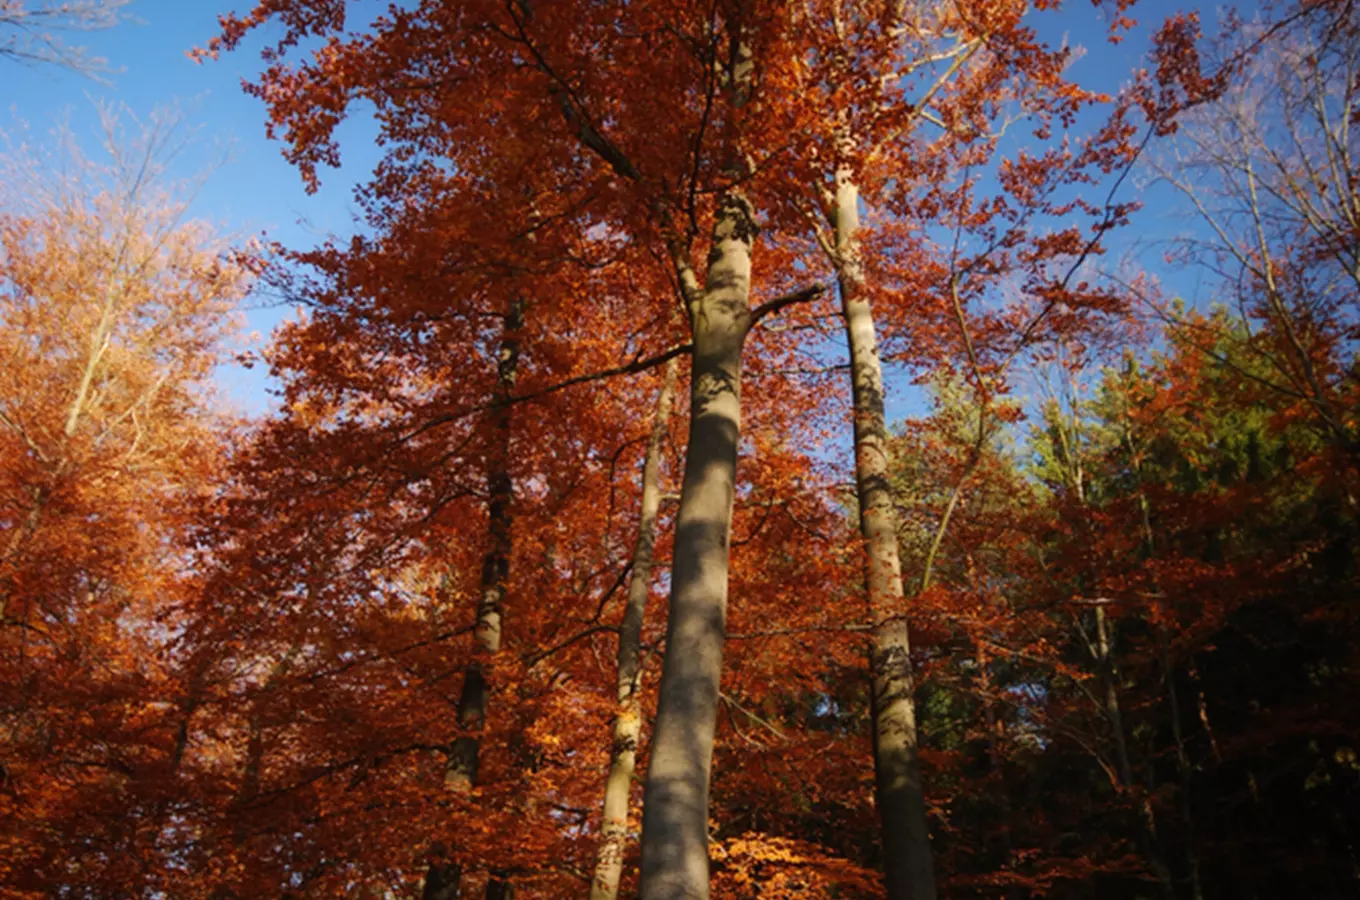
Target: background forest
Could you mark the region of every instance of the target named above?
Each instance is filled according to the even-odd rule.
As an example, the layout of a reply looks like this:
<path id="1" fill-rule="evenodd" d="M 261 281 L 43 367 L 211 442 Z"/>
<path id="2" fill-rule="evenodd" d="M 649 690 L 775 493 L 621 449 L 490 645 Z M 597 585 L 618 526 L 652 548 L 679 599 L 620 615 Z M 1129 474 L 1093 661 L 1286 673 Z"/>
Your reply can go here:
<path id="1" fill-rule="evenodd" d="M 0 167 L 0 897 L 15 898 L 849 898 L 1339 898 L 1360 896 L 1360 355 L 1360 13 L 1349 0 L 1300 0 L 1228 11 L 988 0 L 258 0 L 254 8 L 194 10 L 203 31 L 181 48 L 205 68 L 244 64 L 253 118 L 308 192 L 350 204 L 315 232 L 243 238 L 219 226 L 182 164 L 192 114 L 136 117 L 103 107 L 98 147 L 70 128 L 52 142 L 11 134 Z M 120 63 L 77 45 L 141 28 L 126 0 L 0 0 L 0 88 L 25 65 L 62 79 L 118 84 Z M 242 194 L 273 189 L 230 164 L 209 179 Z M 279 305 L 292 311 L 261 341 L 242 333 Z M 365 160 L 352 188 L 330 181 L 347 153 Z"/>

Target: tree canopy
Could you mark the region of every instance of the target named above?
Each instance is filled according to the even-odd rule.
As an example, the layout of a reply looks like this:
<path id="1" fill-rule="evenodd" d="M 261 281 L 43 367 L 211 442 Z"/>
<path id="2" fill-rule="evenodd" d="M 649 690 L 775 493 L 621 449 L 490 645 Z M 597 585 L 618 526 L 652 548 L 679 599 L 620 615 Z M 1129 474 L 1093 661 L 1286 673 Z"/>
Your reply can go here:
<path id="1" fill-rule="evenodd" d="M 3 897 L 718 898 L 1345 897 L 1354 892 L 1360 823 L 1360 619 L 1357 614 L 1360 177 L 1360 21 L 1349 4 L 1310 0 L 1228 19 L 1207 38 L 1193 10 L 1142 26 L 1130 1 L 1061 8 L 1057 2 L 423 0 L 378 11 L 342 0 L 267 0 L 223 16 L 198 59 L 263 47 L 258 74 L 244 84 L 307 190 L 326 192 L 349 116 L 372 113 L 381 159 L 354 192 L 354 234 L 300 246 L 233 241 L 189 215 L 192 198 L 167 178 L 175 130 L 159 120 L 130 141 L 108 118 L 107 160 L 10 158 L 0 219 L 0 890 Z M 296 306 L 263 350 L 277 403 L 260 416 L 231 415 L 212 391 L 247 297 L 262 290 Z M 1078 17 L 1110 44 L 1139 40 L 1147 63 L 1113 93 L 1081 82 L 1063 28 Z M 1131 252 L 1153 194 L 1179 206 L 1186 228 L 1159 240 L 1160 261 Z"/>

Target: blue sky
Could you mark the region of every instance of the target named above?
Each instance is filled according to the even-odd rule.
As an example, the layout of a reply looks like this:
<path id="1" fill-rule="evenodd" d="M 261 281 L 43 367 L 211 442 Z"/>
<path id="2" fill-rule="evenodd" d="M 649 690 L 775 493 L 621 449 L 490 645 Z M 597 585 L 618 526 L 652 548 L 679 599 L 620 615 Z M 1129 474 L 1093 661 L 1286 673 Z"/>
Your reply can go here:
<path id="1" fill-rule="evenodd" d="M 240 80 L 258 71 L 261 36 L 237 52 L 198 65 L 186 53 L 215 35 L 217 14 L 234 6 L 243 10 L 250 0 L 133 0 L 129 8 L 132 20 L 112 30 L 72 36 L 117 69 L 105 85 L 53 67 L 25 67 L 6 62 L 0 70 L 0 101 L 8 106 L 0 127 L 13 132 L 17 119 L 27 123 L 36 139 L 64 116 L 80 136 L 96 136 L 98 102 L 124 103 L 134 115 L 145 116 L 158 106 L 178 105 L 198 132 L 197 149 L 180 160 L 178 175 L 190 176 L 221 155 L 223 144 L 230 148 L 229 161 L 212 176 L 196 199 L 194 213 L 232 233 L 263 233 L 290 246 L 306 247 L 329 233 L 348 234 L 352 229 L 352 186 L 371 170 L 379 155 L 369 124 L 361 119 L 345 126 L 341 131 L 342 171 L 324 172 L 321 192 L 308 197 L 295 171 L 281 157 L 279 144 L 266 140 L 264 106 L 240 90 Z M 1113 92 L 1129 77 L 1147 43 L 1144 26 L 1118 47 L 1106 44 L 1101 12 L 1075 0 L 1063 12 L 1042 14 L 1035 20 L 1044 38 L 1085 46 L 1087 51 L 1073 72 L 1085 85 Z M 269 406 L 264 372 L 225 366 L 218 377 L 229 400 L 244 411 L 261 412 Z M 265 336 L 290 311 L 266 305 L 267 299 L 255 298 L 248 313 L 249 327 Z M 1166 212 L 1151 203 L 1124 240 L 1154 236 L 1167 227 Z M 1156 23 L 1177 8 L 1165 0 L 1145 0 L 1134 12 L 1143 23 Z"/>
<path id="2" fill-rule="evenodd" d="M 240 80 L 259 70 L 258 41 L 215 62 L 195 63 L 186 53 L 209 40 L 216 32 L 216 15 L 229 8 L 233 0 L 135 0 L 128 6 L 132 20 L 108 31 L 72 35 L 69 42 L 82 44 L 117 70 L 104 84 L 50 66 L 32 67 L 0 62 L 0 102 L 5 106 L 0 128 L 10 133 L 26 122 L 31 140 L 42 140 L 63 117 L 92 148 L 98 136 L 98 102 L 125 104 L 134 116 L 145 117 L 158 107 L 180 106 L 186 124 L 196 130 L 194 145 L 176 164 L 176 176 L 193 177 L 228 151 L 227 163 L 213 173 L 195 199 L 193 213 L 231 233 L 268 235 L 291 246 L 308 246 L 329 232 L 350 233 L 352 187 L 377 161 L 378 154 L 361 121 L 345 130 L 343 170 L 323 174 L 323 189 L 308 197 L 294 169 L 281 157 L 279 144 L 266 140 L 264 106 L 241 91 Z M 259 413 L 268 406 L 264 372 L 225 366 L 218 374 L 223 390 L 235 407 Z M 290 311 L 263 307 L 264 298 L 252 298 L 248 328 L 264 335 Z"/>

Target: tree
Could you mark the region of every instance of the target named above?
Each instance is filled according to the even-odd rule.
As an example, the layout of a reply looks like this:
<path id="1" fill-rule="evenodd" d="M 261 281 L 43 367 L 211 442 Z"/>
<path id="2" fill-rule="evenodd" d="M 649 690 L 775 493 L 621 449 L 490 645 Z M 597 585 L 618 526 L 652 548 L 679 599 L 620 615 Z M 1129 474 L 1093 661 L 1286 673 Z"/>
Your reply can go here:
<path id="1" fill-rule="evenodd" d="M 219 472 L 230 422 L 215 406 L 208 384 L 234 327 L 233 310 L 250 284 L 250 266 L 204 224 L 187 219 L 184 193 L 165 180 L 165 154 L 179 142 L 172 119 L 159 118 L 129 141 L 105 113 L 107 163 L 89 159 L 64 146 L 66 178 L 54 180 L 31 158 L 7 158 L 4 187 L 14 203 L 0 214 L 0 350 L 7 361 L 0 379 L 0 524 L 0 667 L 4 681 L 0 719 L 7 852 L 2 881 L 32 895 L 75 888 L 114 892 L 159 878 L 141 869 L 166 864 L 156 851 L 184 750 L 180 698 L 187 673 L 166 650 L 174 638 L 173 608 L 195 590 L 188 530 Z"/>
<path id="2" fill-rule="evenodd" d="M 267 87 L 255 89 L 280 101 L 275 113 L 289 126 L 294 156 L 310 179 L 316 163 L 334 158 L 328 131 L 353 96 L 366 96 L 407 116 L 431 102 L 440 112 L 423 121 L 440 154 L 456 168 L 481 171 L 487 159 L 509 160 L 507 141 L 547 145 L 533 154 L 549 161 L 543 176 L 557 175 L 566 195 L 563 174 L 608 198 L 596 216 L 650 243 L 678 284 L 692 337 L 690 446 L 681 488 L 667 648 L 644 814 L 644 897 L 707 895 L 707 795 L 718 700 L 730 522 L 740 415 L 740 363 L 747 334 L 768 309 L 819 294 L 815 289 L 756 310 L 748 304 L 756 206 L 744 181 L 751 176 L 742 116 L 759 90 L 777 89 L 777 74 L 792 61 L 781 37 L 789 11 L 782 5 L 725 5 L 710 13 L 642 7 L 470 6 L 453 15 L 433 3 L 394 20 L 378 20 L 373 38 L 349 42 L 342 67 L 338 57 L 293 73 L 278 63 L 265 76 Z M 225 45 L 233 45 L 248 28 L 277 17 L 290 26 L 290 38 L 343 28 L 343 9 L 329 9 L 318 19 L 307 2 L 288 6 L 263 5 L 248 17 L 225 22 Z M 508 100 L 503 128 L 486 132 L 472 126 L 482 118 L 440 105 L 453 81 L 482 84 Z M 429 60 L 443 60 L 457 47 L 460 72 L 441 88 L 415 72 Z M 414 71 L 376 79 L 368 61 L 398 46 Z M 332 78 L 353 62 L 366 77 L 337 96 L 331 90 Z M 331 95 L 329 123 L 314 131 L 310 96 Z M 707 266 L 695 267 L 696 242 L 708 230 Z M 618 45 L 619 21 L 637 21 L 636 37 Z M 762 89 L 753 81 L 757 55 L 769 51 L 760 64 L 771 78 Z M 652 68 L 639 76 L 631 67 L 644 57 Z"/>
<path id="3" fill-rule="evenodd" d="M 875 682 L 873 747 L 889 897 L 936 896 L 919 762 L 906 597 L 930 586 L 933 554 L 925 555 L 907 590 L 897 546 L 897 512 L 890 483 L 883 377 L 875 315 L 887 324 L 890 339 L 907 334 L 903 354 L 919 365 L 966 365 L 978 397 L 988 398 L 1006 391 L 1007 367 L 1032 341 L 1051 332 L 1081 328 L 1081 318 L 1109 311 L 1109 295 L 1072 282 L 1073 274 L 1127 212 L 1109 196 L 1101 207 L 1072 189 L 1128 164 L 1132 151 L 1128 96 L 1115 105 L 1110 120 L 1073 153 L 1066 143 L 1037 161 L 1023 149 L 1007 157 L 999 142 L 1009 127 L 1023 121 L 1045 142 L 1057 126 L 1064 134 L 1080 109 L 1108 100 L 1063 78 L 1070 50 L 1043 45 L 1020 9 L 834 3 L 820 15 L 809 88 L 825 104 L 811 127 L 821 140 L 810 149 L 805 199 L 812 233 L 834 271 L 849 350 L 858 508 L 865 545 L 868 605 L 875 629 L 869 665 Z M 969 316 L 1008 279 L 1030 295 L 989 315 Z M 981 195 L 974 171 L 982 167 L 999 172 L 1000 190 L 991 199 Z M 954 231 L 952 250 L 935 247 L 919 235 L 932 227 Z M 978 410 L 976 458 L 990 423 L 986 398 Z M 1069 221 L 1076 210 L 1093 217 L 1089 235 Z M 941 519 L 937 544 L 950 524 L 952 505 Z M 861 205 L 876 220 L 862 228 Z M 1127 23 L 1115 15 L 1112 35 Z"/>
<path id="4" fill-rule="evenodd" d="M 1069 322 L 1109 298 L 1051 275 L 1058 259 L 1095 253 L 1099 236 L 1127 215 L 1128 206 L 1069 196 L 1081 183 L 1128 160 L 1128 101 L 1080 152 L 1056 151 L 1037 161 L 1021 154 L 1003 182 L 1012 206 L 969 217 L 977 181 L 941 187 L 940 180 L 988 160 L 1001 134 L 947 123 L 953 118 L 981 124 L 1000 113 L 989 92 L 1032 76 L 1039 87 L 1016 95 L 1041 132 L 1096 99 L 1059 78 L 1066 51 L 1045 48 L 1012 10 L 979 29 L 946 11 L 884 24 L 877 8 L 799 11 L 782 4 L 720 3 L 710 10 L 678 10 L 662 5 L 487 4 L 451 11 L 430 3 L 347 32 L 344 4 L 262 4 L 243 17 L 228 17 L 214 53 L 268 20 L 289 29 L 253 92 L 265 99 L 309 185 L 315 186 L 317 167 L 337 159 L 331 130 L 357 98 L 374 102 L 396 147 L 364 197 L 371 209 L 429 206 L 445 217 L 461 203 L 471 215 L 516 211 L 494 227 L 503 241 L 506 220 L 528 234 L 547 211 L 526 208 L 522 197 L 560 196 L 553 226 L 607 229 L 632 241 L 652 281 L 672 280 L 691 328 L 690 445 L 680 498 L 667 644 L 644 820 L 644 895 L 704 894 L 708 787 L 720 681 L 731 514 L 740 431 L 740 374 L 753 326 L 768 314 L 819 299 L 825 288 L 799 285 L 806 262 L 789 243 L 806 239 L 808 207 L 829 215 L 821 159 L 834 159 L 846 210 L 857 203 L 861 146 L 892 145 L 868 178 L 891 183 L 882 173 L 920 148 L 916 121 L 943 128 L 942 140 L 908 186 L 885 188 L 884 205 L 908 204 L 911 189 L 924 193 L 923 205 L 962 220 L 984 246 L 961 265 L 987 273 L 961 286 L 955 306 L 983 297 L 1003 269 L 1031 276 L 1038 305 L 989 319 L 994 332 L 1011 326 L 1023 344 L 1050 321 Z M 875 546 L 872 598 L 882 633 L 875 666 L 885 674 L 880 735 L 887 836 L 912 846 L 911 878 L 893 868 L 895 892 L 914 877 L 931 894 L 923 807 L 910 744 L 910 675 L 899 579 L 890 573 L 891 528 L 882 491 L 869 498 Z M 882 454 L 864 443 L 879 442 L 882 392 L 871 384 L 868 343 L 856 339 L 859 386 L 866 486 L 877 484 Z M 768 301 L 752 306 L 751 269 L 758 222 L 772 236 Z M 669 331 L 657 306 L 623 313 L 635 346 Z M 1070 227 L 1056 238 L 1040 235 L 1038 222 L 1076 209 L 1093 216 L 1095 238 Z M 883 253 L 895 273 L 923 267 L 929 251 L 906 240 Z M 303 37 L 335 37 L 329 49 L 294 67 L 283 55 Z M 851 285 L 858 238 L 846 213 L 844 247 L 832 254 Z M 892 76 L 902 65 L 920 81 L 921 116 Z M 826 96 L 812 121 L 790 98 L 810 90 Z M 863 42 L 872 89 L 852 91 L 861 57 L 853 42 Z M 474 237 L 488 259 L 503 260 L 506 251 L 484 235 Z M 853 19 L 855 36 L 839 50 L 830 34 Z M 962 63 L 976 56 L 955 90 L 944 90 Z M 1026 260 L 1012 270 L 994 258 L 1004 250 Z M 868 310 L 850 302 L 862 339 Z M 916 334 L 951 306 L 917 317 Z M 496 97 L 495 122 L 482 116 L 486 97 Z M 643 355 L 605 371 L 636 371 Z M 566 323 L 551 307 L 540 307 L 547 322 Z"/>
<path id="5" fill-rule="evenodd" d="M 1342 360 L 1353 353 L 1360 271 L 1360 246 L 1355 239 L 1356 199 L 1351 187 L 1357 176 L 1356 139 L 1350 130 L 1358 99 L 1353 73 L 1358 63 L 1355 12 L 1348 7 L 1332 12 L 1283 22 L 1279 25 L 1249 24 L 1221 42 L 1219 53 L 1232 59 L 1254 49 L 1223 96 L 1182 118 L 1175 138 L 1154 171 L 1176 190 L 1199 221 L 1197 232 L 1176 236 L 1171 245 L 1176 259 L 1214 275 L 1216 300 L 1232 311 L 1235 324 L 1245 329 L 1252 353 L 1267 364 L 1244 374 L 1260 389 L 1280 392 L 1292 398 L 1345 457 L 1356 454 L 1353 383 Z M 1154 310 L 1187 335 L 1226 319 L 1195 320 L 1154 301 Z M 1211 352 L 1219 334 L 1206 330 L 1199 346 Z"/>
<path id="6" fill-rule="evenodd" d="M 106 60 L 88 55 L 82 48 L 69 46 L 59 37 L 63 33 L 110 29 L 125 18 L 122 11 L 130 0 L 41 0 L 35 3 L 28 0 L 3 0 L 0 4 L 0 58 L 26 64 L 51 64 L 90 76 L 108 72 Z"/>
<path id="7" fill-rule="evenodd" d="M 1041 552 L 1052 588 L 1054 625 L 1069 628 L 1075 660 L 1085 656 L 1098 690 L 1084 691 L 1079 680 L 1047 683 L 1054 729 L 1101 768 L 1129 811 L 1124 821 L 1164 896 L 1196 896 L 1238 879 L 1230 870 L 1247 863 L 1223 850 L 1255 841 L 1228 832 L 1265 826 L 1212 812 L 1226 802 L 1225 780 L 1250 778 L 1237 766 L 1273 768 L 1281 757 L 1263 752 L 1250 763 L 1227 748 L 1243 738 L 1237 728 L 1273 730 L 1278 718 L 1240 713 L 1246 708 L 1271 709 L 1303 726 L 1307 713 L 1282 713 L 1297 700 L 1309 706 L 1301 672 L 1311 663 L 1274 655 L 1283 646 L 1263 634 L 1297 634 L 1302 597 L 1288 599 L 1308 578 L 1298 566 L 1311 553 L 1294 539 L 1339 527 L 1332 511 L 1316 519 L 1294 503 L 1338 511 L 1345 505 L 1334 491 L 1289 466 L 1309 469 L 1331 454 L 1309 422 L 1271 414 L 1291 401 L 1279 394 L 1254 395 L 1241 374 L 1252 350 L 1246 334 L 1201 350 L 1202 329 L 1171 333 L 1172 352 L 1144 367 L 1130 361 L 1105 371 L 1063 439 L 1036 442 L 1047 471 L 1075 472 L 1072 435 L 1081 437 L 1084 510 L 1074 508 L 1077 480 L 1067 477 L 1053 544 Z M 1315 545 L 1324 579 L 1349 578 L 1347 526 Z M 1252 788 L 1246 808 L 1290 818 L 1297 791 L 1290 789 L 1268 798 Z M 1310 754 L 1296 739 L 1274 731 L 1274 751 L 1302 762 Z M 1302 877 L 1324 894 L 1336 871 L 1322 865 Z M 1314 802 L 1331 803 L 1325 791 L 1301 791 Z M 1082 707 L 1101 714 L 1093 723 Z M 1056 412 L 1048 431 L 1058 435 Z M 1330 840 L 1315 831 L 1308 840 Z"/>
<path id="8" fill-rule="evenodd" d="M 600 847 L 591 892 L 592 900 L 612 900 L 617 894 L 622 869 L 633 779 L 642 723 L 641 701 L 643 653 L 642 636 L 646 606 L 650 591 L 662 491 L 661 474 L 662 455 L 674 399 L 678 365 L 675 359 L 666 362 L 646 451 L 642 477 L 637 539 L 630 564 L 627 605 L 619 628 L 618 657 L 618 709 L 614 722 L 609 773 L 604 797 Z"/>
<path id="9" fill-rule="evenodd" d="M 340 151 L 333 130 L 356 102 L 375 110 L 386 155 L 356 194 L 355 236 L 273 251 L 267 266 L 150 201 L 139 153 L 118 157 L 108 192 L 64 183 L 44 194 L 18 169 L 0 227 L 0 350 L 21 364 L 0 377 L 0 889 L 18 896 L 329 897 L 770 897 L 1169 898 L 1343 895 L 1353 886 L 1360 743 L 1352 324 L 1344 164 L 1277 207 L 1249 196 L 1345 157 L 1337 109 L 1349 109 L 1348 10 L 1326 3 L 1278 9 L 1263 29 L 1241 28 L 1205 74 L 1194 15 L 1174 17 L 1153 38 L 1154 70 L 1111 98 L 1073 84 L 1066 46 L 1044 44 L 1044 9 L 985 4 L 576 2 L 409 3 L 359 22 L 343 0 L 271 0 L 223 26 L 222 47 L 271 22 L 284 26 L 256 90 L 309 186 Z M 1126 172 L 1162 139 L 1209 140 L 1240 76 L 1284 49 L 1298 78 L 1282 107 L 1337 123 L 1252 133 L 1248 163 L 1209 141 L 1231 215 L 1214 217 L 1187 259 L 1216 269 L 1217 307 L 1158 304 L 1151 322 L 1128 315 L 1154 273 L 1122 283 L 1097 274 L 1110 234 L 1135 212 Z M 205 389 L 236 299 L 256 273 L 298 309 L 259 356 L 276 380 L 276 408 L 251 423 L 222 417 Z M 914 378 L 931 410 L 888 429 L 892 377 Z M 668 618 L 649 610 L 652 592 L 672 594 Z M 636 834 L 639 771 L 650 778 Z M 688 417 L 688 448 L 668 423 Z M 1114 38 L 1131 26 L 1113 7 Z"/>

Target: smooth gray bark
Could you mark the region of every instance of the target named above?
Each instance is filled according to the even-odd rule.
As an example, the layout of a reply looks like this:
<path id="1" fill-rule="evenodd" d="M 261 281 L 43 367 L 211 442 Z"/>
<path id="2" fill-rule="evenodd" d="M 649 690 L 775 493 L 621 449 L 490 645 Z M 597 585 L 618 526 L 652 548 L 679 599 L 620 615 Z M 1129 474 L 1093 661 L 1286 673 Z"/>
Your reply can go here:
<path id="1" fill-rule="evenodd" d="M 835 260 L 851 362 L 856 480 L 861 532 L 865 542 L 869 612 L 873 625 L 871 655 L 873 742 L 876 782 L 876 802 L 880 818 L 887 894 L 890 900 L 934 900 L 936 889 L 918 754 L 913 674 L 898 542 L 898 523 L 890 481 L 882 374 L 870 302 L 864 291 L 864 276 L 859 235 L 858 190 L 848 165 L 837 169 L 833 216 L 835 231 Z"/>
<path id="2" fill-rule="evenodd" d="M 627 603 L 621 625 L 617 661 L 617 685 L 618 707 L 613 726 L 610 766 L 604 798 L 600 845 L 590 894 L 591 900 L 613 900 L 617 897 L 627 837 L 627 825 L 631 787 L 635 773 L 637 749 L 642 723 L 640 705 L 641 635 L 650 587 L 656 535 L 656 522 L 661 500 L 660 469 L 662 449 L 671 413 L 677 377 L 678 360 L 673 359 L 666 364 L 643 467 L 639 528 L 633 554 Z"/>
<path id="3" fill-rule="evenodd" d="M 753 242 L 757 233 L 753 207 L 739 186 L 747 170 L 733 131 L 728 137 L 728 158 L 725 167 L 731 186 L 723 193 L 715 216 L 705 282 L 700 289 L 685 252 L 672 248 L 690 319 L 692 338 L 689 438 L 676 524 L 666 645 L 651 755 L 644 796 L 640 900 L 709 900 L 708 803 L 724 644 L 731 526 L 740 425 L 740 385 L 743 342 L 753 320 L 749 302 Z M 754 67 L 752 49 L 740 39 L 740 23 L 732 23 L 732 52 L 726 74 L 731 109 L 740 110 L 748 98 Z"/>
<path id="4" fill-rule="evenodd" d="M 709 897 L 707 808 L 725 630 L 730 531 L 740 424 L 741 353 L 750 318 L 749 301 L 752 241 L 756 232 L 750 203 L 734 189 L 724 196 L 715 226 L 706 285 L 690 302 L 693 341 L 689 440 L 677 519 L 667 638 L 652 751 L 644 798 L 641 900 L 705 900 Z"/>

